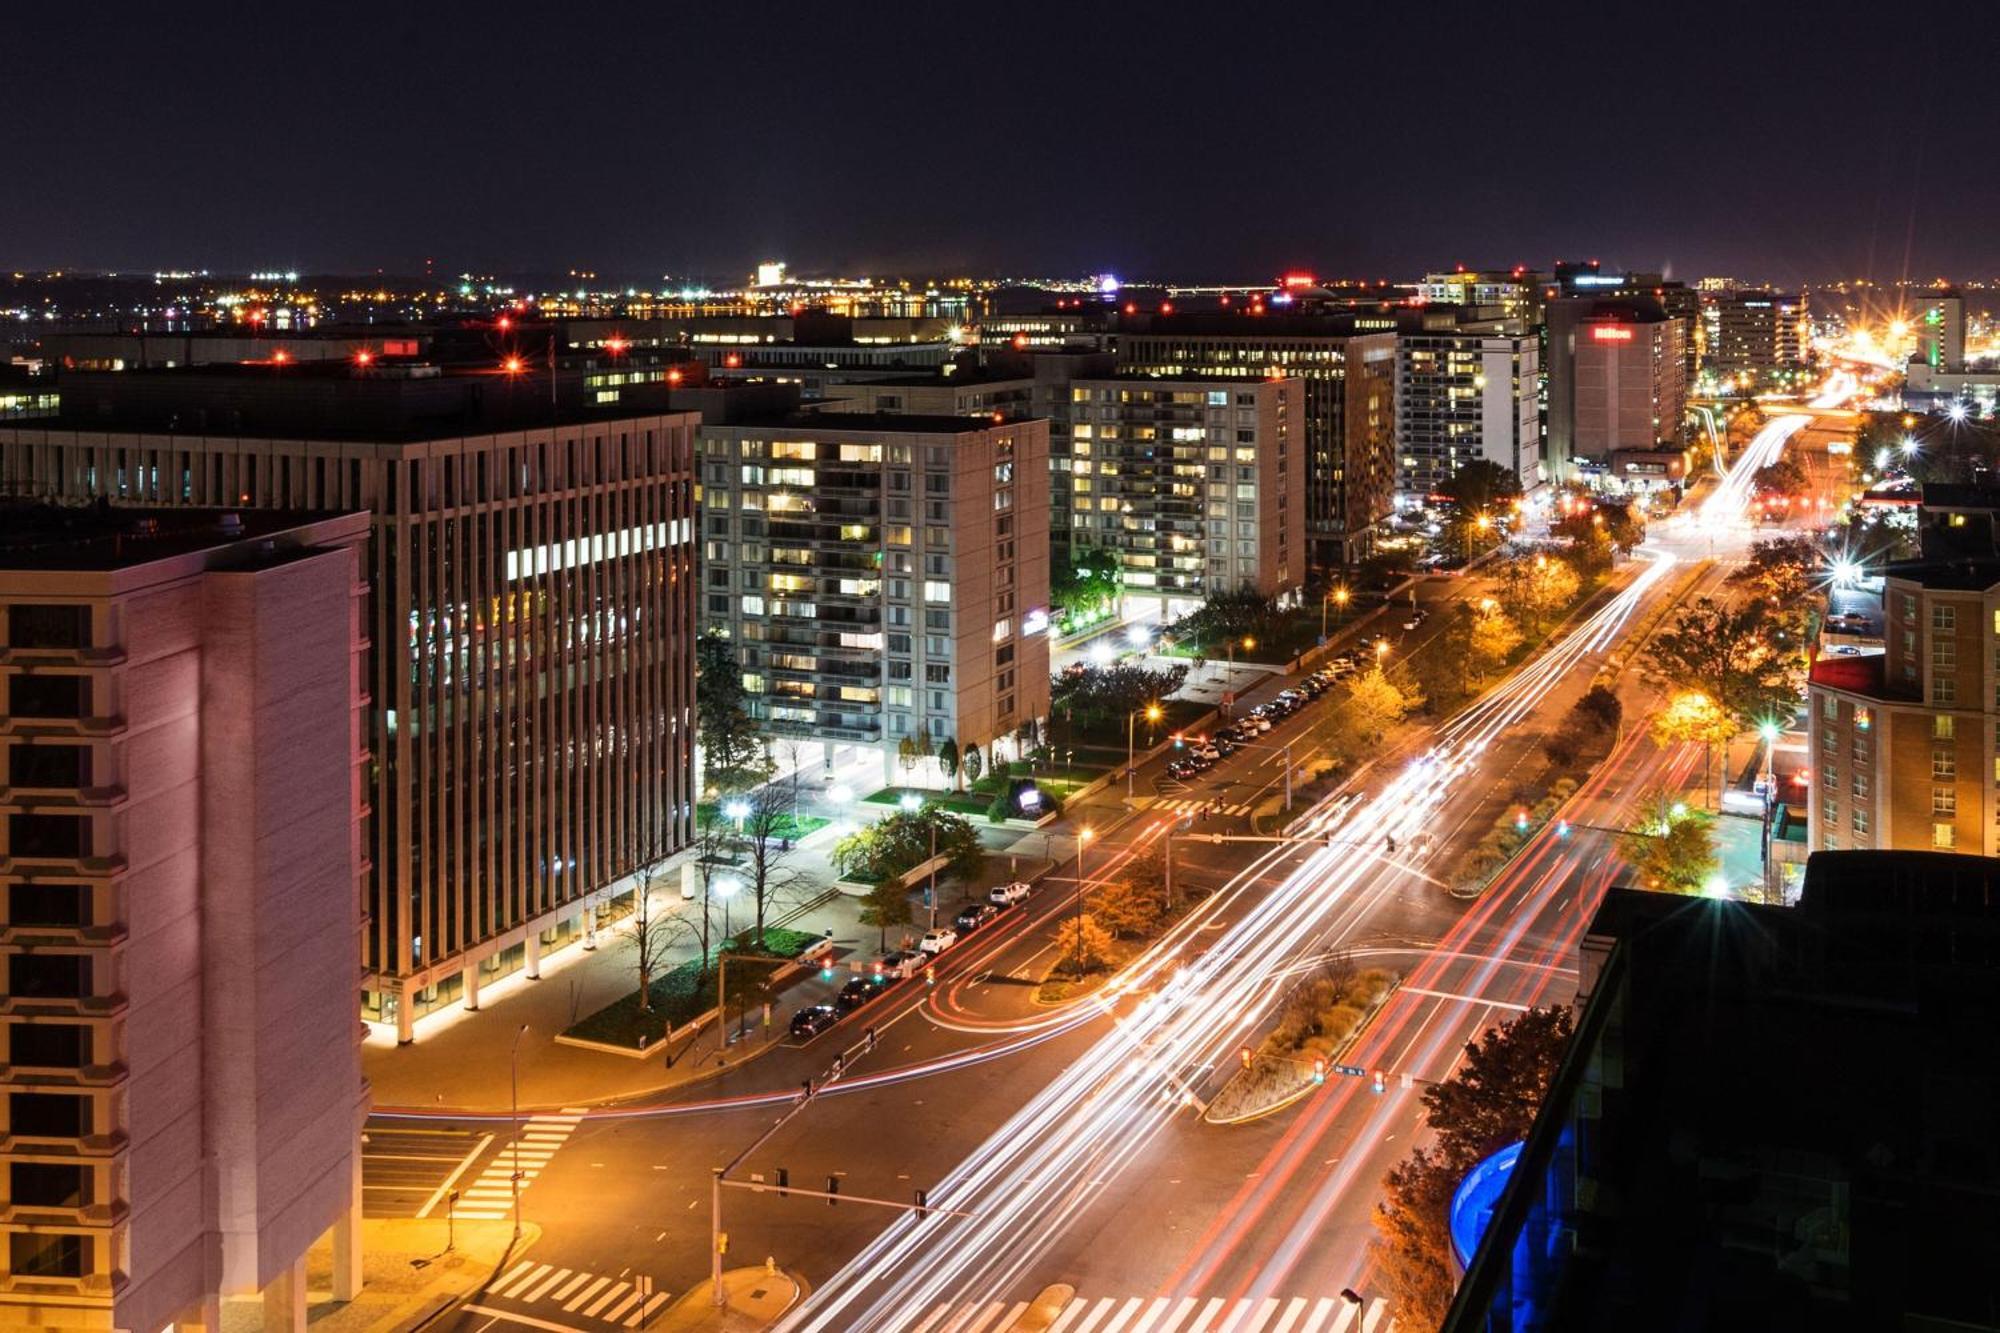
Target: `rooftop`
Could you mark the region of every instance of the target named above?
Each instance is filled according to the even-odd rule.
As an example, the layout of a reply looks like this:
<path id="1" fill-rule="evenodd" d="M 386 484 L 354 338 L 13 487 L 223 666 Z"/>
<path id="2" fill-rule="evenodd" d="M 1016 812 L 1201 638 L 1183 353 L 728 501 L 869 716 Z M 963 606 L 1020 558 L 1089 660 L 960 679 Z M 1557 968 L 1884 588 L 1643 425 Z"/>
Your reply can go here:
<path id="1" fill-rule="evenodd" d="M 277 535 L 340 516 L 334 511 L 256 509 L 235 510 L 152 507 L 115 507 L 104 504 L 65 506 L 34 502 L 0 502 L 0 570 L 73 571 L 101 572 L 135 567 L 202 551 L 243 546 L 247 564 L 266 565 L 294 557 L 309 547 L 295 545 L 283 551 L 258 545 Z"/>
<path id="2" fill-rule="evenodd" d="M 883 412 L 823 412 L 807 409 L 747 415 L 718 424 L 717 428 L 761 430 L 794 429 L 806 434 L 855 433 L 886 434 L 967 434 L 1021 426 L 1020 420 L 997 424 L 984 417 L 887 413 Z"/>

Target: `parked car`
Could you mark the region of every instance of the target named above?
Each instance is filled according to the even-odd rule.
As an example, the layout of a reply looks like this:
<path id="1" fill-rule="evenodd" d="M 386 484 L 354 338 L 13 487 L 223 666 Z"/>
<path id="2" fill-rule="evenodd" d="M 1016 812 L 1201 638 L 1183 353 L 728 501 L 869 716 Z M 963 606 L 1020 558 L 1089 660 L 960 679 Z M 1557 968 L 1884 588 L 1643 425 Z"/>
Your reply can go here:
<path id="1" fill-rule="evenodd" d="M 1825 625 L 1828 630 L 1843 633 L 1865 633 L 1870 630 L 1872 623 L 1869 618 L 1858 613 L 1835 613 L 1827 617 Z"/>
<path id="2" fill-rule="evenodd" d="M 887 988 L 889 983 L 886 978 L 878 981 L 872 976 L 862 976 L 850 980 L 837 995 L 834 1002 L 837 1009 L 844 1014 L 873 999 Z"/>
<path id="3" fill-rule="evenodd" d="M 1240 744 L 1232 735 L 1225 733 L 1218 733 L 1213 739 L 1212 744 L 1219 754 L 1226 757 L 1240 748 Z"/>
<path id="4" fill-rule="evenodd" d="M 1166 772 L 1169 778 L 1179 781 L 1186 781 L 1199 775 L 1203 770 L 1202 766 L 1189 759 L 1177 759 L 1168 764 Z"/>
<path id="5" fill-rule="evenodd" d="M 888 954 L 876 965 L 875 972 L 887 979 L 902 979 L 915 975 L 929 963 L 928 955 L 917 951 L 897 951 Z"/>
<path id="6" fill-rule="evenodd" d="M 1023 901 L 1029 897 L 1032 888 L 1027 882 L 1017 881 L 995 886 L 989 890 L 988 902 L 998 907 L 1007 907 Z"/>
<path id="7" fill-rule="evenodd" d="M 919 942 L 918 949 L 927 954 L 937 954 L 954 945 L 958 939 L 958 932 L 947 928 L 937 928 L 927 932 Z"/>
<path id="8" fill-rule="evenodd" d="M 1221 759 L 1221 753 L 1211 742 L 1203 741 L 1196 744 L 1190 751 L 1191 757 L 1206 764 L 1211 765 Z"/>
<path id="9" fill-rule="evenodd" d="M 795 1013 L 790 1022 L 790 1032 L 793 1037 L 812 1037 L 832 1026 L 840 1016 L 840 1011 L 832 1004 L 821 1003 L 803 1008 Z"/>
<path id="10" fill-rule="evenodd" d="M 998 908 L 989 903 L 975 903 L 967 906 L 958 913 L 954 921 L 956 928 L 963 933 L 969 933 L 977 929 L 998 914 Z"/>

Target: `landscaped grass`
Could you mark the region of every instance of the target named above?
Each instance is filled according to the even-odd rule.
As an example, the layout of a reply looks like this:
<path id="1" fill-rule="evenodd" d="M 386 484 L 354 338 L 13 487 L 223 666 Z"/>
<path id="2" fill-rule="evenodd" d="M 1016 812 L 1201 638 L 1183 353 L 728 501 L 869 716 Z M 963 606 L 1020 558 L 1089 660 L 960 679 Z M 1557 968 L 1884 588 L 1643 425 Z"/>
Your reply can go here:
<path id="1" fill-rule="evenodd" d="M 811 815 L 795 815 L 785 811 L 774 820 L 773 836 L 782 839 L 789 839 L 795 842 L 829 825 L 833 821 L 823 817 Z M 711 802 L 698 806 L 698 818 L 704 823 L 723 818 L 718 804 Z"/>
<path id="2" fill-rule="evenodd" d="M 700 959 L 689 959 L 654 978 L 648 988 L 652 1005 L 650 1012 L 640 1010 L 635 970 L 633 990 L 567 1029 L 564 1035 L 633 1049 L 662 1040 L 669 1028 L 681 1026 L 715 1006 L 716 994 L 713 968 L 702 968 Z M 776 959 L 793 959 L 818 940 L 819 935 L 771 926 L 764 931 L 764 953 Z M 731 967 L 730 992 L 739 996 L 755 992 L 760 981 L 750 973 L 751 964 L 743 964 L 745 983 L 739 988 L 735 967 Z M 740 933 L 721 945 L 724 952 L 751 952 L 739 946 L 746 934 Z"/>
<path id="3" fill-rule="evenodd" d="M 983 800 L 975 794 L 944 792 L 928 789 L 916 789 L 892 786 L 878 790 L 863 798 L 864 802 L 887 806 L 899 806 L 905 792 L 916 794 L 925 804 L 966 816 L 984 815 L 990 802 L 990 795 Z"/>

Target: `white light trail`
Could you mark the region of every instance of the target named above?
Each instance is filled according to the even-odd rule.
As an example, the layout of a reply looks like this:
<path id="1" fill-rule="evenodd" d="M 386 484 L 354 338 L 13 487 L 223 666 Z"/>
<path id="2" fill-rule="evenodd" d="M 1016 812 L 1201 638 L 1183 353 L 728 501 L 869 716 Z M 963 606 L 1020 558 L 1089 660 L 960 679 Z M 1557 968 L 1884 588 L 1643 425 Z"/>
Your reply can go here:
<path id="1" fill-rule="evenodd" d="M 1392 890 L 1399 877 L 1355 845 L 1406 841 L 1429 824 L 1432 813 L 1493 740 L 1523 719 L 1571 669 L 1606 647 L 1676 561 L 1669 553 L 1651 553 L 1645 568 L 1603 608 L 1442 729 L 1432 749 L 1347 812 L 1334 845 L 1316 851 L 1030 1101 L 930 1193 L 932 1201 L 972 1216 L 903 1215 L 778 1325 L 789 1330 L 912 1329 L 943 1302 L 971 1308 L 1006 1297 L 1028 1267 L 1058 1241 L 1066 1224 L 1146 1146 L 1182 1104 L 1177 1088 L 1181 1071 L 1205 1071 L 1256 1028 L 1274 995 L 1272 975 L 1364 915 L 1372 898 Z M 1158 976 L 1170 960 L 1154 955 L 1147 975 Z M 1283 854 L 1276 851 L 1259 859 L 1254 872 Z M 1307 814 L 1322 816 L 1331 799 Z"/>

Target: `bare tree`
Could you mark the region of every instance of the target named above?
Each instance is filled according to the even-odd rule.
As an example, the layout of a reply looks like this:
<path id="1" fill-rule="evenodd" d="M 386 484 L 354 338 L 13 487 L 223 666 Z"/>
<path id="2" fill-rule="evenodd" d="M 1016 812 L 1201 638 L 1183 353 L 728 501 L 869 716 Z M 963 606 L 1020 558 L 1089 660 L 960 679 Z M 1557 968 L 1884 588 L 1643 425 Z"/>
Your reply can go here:
<path id="1" fill-rule="evenodd" d="M 704 979 L 713 961 L 712 932 L 715 898 L 714 883 L 727 873 L 730 853 L 735 841 L 735 833 L 731 821 L 712 809 L 705 817 L 698 812 L 692 848 L 700 887 L 698 926 L 702 963 L 702 975 Z"/>
<path id="2" fill-rule="evenodd" d="M 617 934 L 634 955 L 638 977 L 640 1012 L 651 1012 L 650 984 L 664 969 L 667 954 L 677 945 L 694 937 L 695 925 L 672 906 L 654 903 L 655 890 L 665 879 L 660 862 L 655 861 L 640 870 L 635 877 L 633 912 L 620 923 Z"/>
<path id="3" fill-rule="evenodd" d="M 785 794 L 766 785 L 747 797 L 748 814 L 743 817 L 741 834 L 748 860 L 747 871 L 754 909 L 754 948 L 762 948 L 767 918 L 773 905 L 790 897 L 791 891 L 801 880 L 795 868 L 788 864 L 793 824 L 787 811 Z"/>

